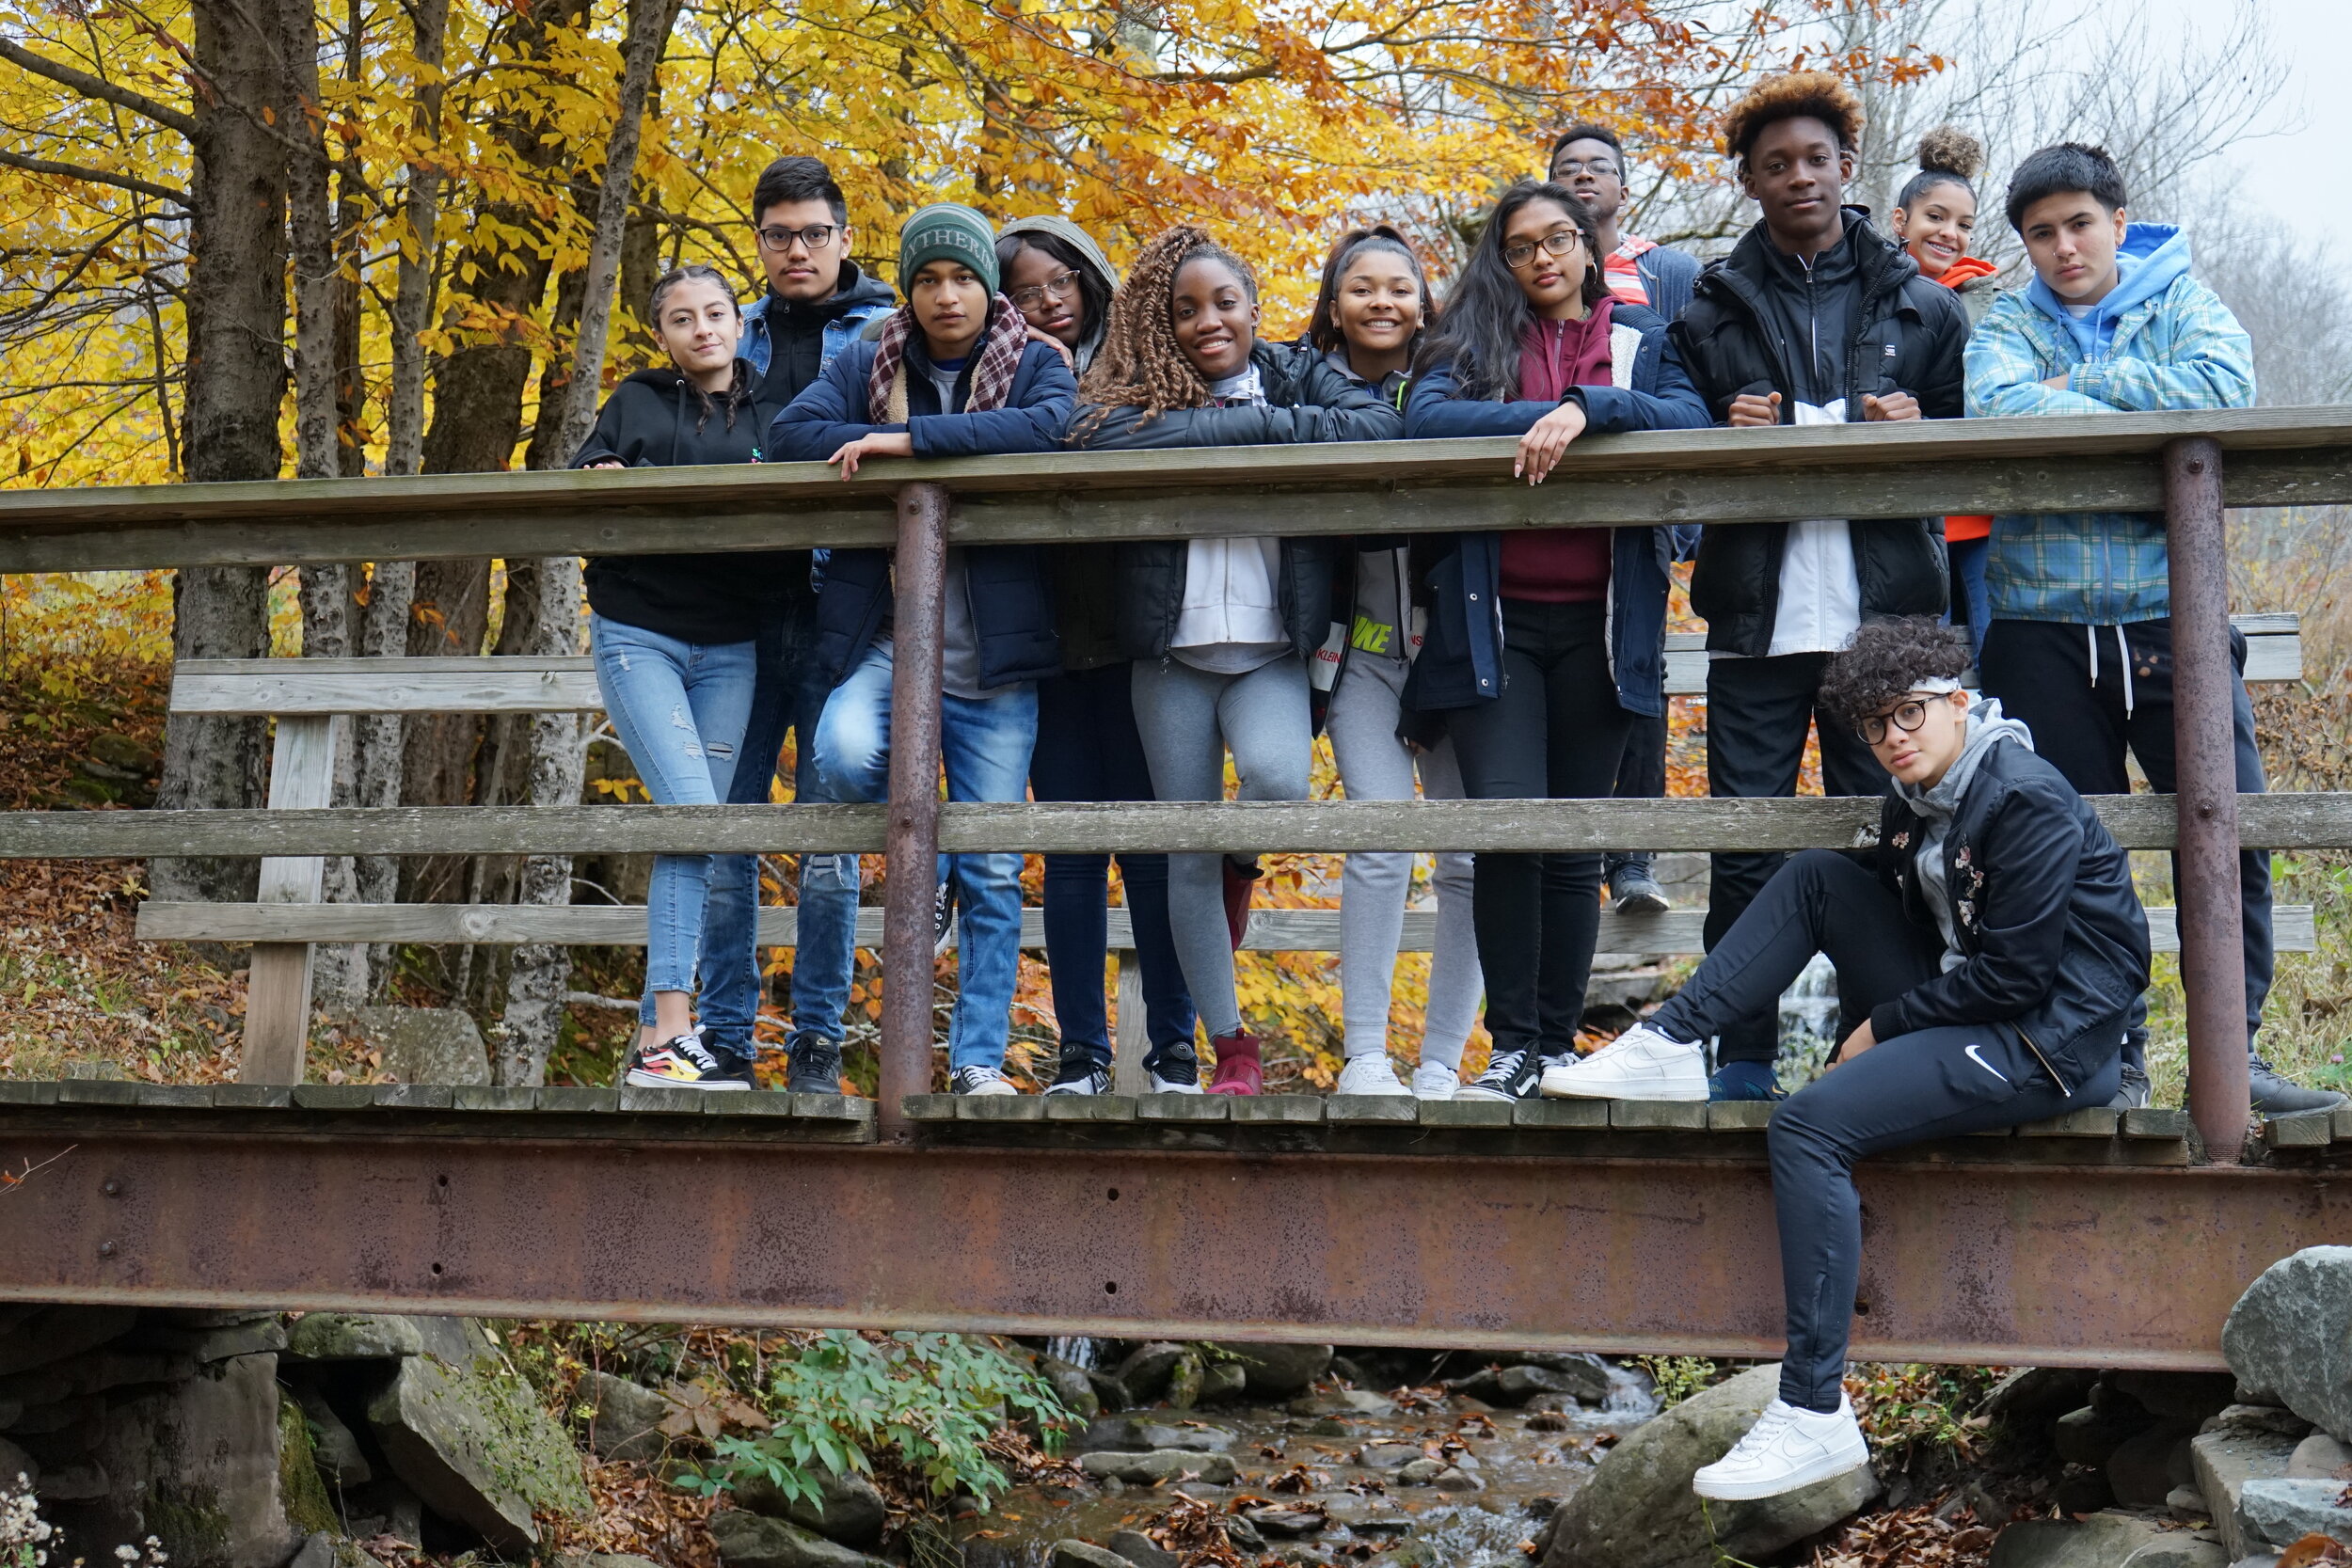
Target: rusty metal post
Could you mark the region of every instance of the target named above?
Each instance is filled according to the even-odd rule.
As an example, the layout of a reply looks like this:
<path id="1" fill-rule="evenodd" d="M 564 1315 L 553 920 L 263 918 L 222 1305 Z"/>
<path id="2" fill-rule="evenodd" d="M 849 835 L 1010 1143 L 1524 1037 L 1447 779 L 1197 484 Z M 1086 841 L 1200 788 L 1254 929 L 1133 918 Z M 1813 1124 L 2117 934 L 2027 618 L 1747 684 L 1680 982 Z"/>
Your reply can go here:
<path id="1" fill-rule="evenodd" d="M 901 1105 L 905 1096 L 930 1092 L 933 1045 L 934 888 L 937 857 L 946 539 L 949 497 L 943 485 L 913 482 L 899 488 L 894 579 L 893 667 L 884 913 L 883 1001 L 881 1026 L 878 1121 L 882 1139 L 900 1143 L 910 1136 Z"/>
<path id="2" fill-rule="evenodd" d="M 2188 1034 L 2188 1106 L 2212 1161 L 2233 1164 L 2240 1160 L 2249 1116 L 2248 1050 L 2233 708 L 2237 675 L 2231 660 L 2220 447 L 2211 437 L 2186 437 L 2168 443 L 2163 451 L 2172 632 L 2178 832 L 2176 869 L 2180 954 Z"/>

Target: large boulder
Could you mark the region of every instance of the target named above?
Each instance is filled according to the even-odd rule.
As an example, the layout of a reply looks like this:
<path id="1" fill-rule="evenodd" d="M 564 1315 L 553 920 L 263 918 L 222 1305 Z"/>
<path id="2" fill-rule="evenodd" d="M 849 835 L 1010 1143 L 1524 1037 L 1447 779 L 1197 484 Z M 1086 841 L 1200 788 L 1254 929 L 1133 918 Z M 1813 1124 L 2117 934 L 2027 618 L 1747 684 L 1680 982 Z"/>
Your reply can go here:
<path id="1" fill-rule="evenodd" d="M 2223 1330 L 2223 1353 L 2250 1402 L 2280 1402 L 2341 1440 L 2352 1441 L 2352 1247 L 2322 1246 L 2304 1249 L 2270 1266 L 2249 1287 L 2230 1313 Z"/>
<path id="2" fill-rule="evenodd" d="M 76 1540 L 97 1544 L 135 1543 L 155 1534 L 175 1568 L 278 1568 L 295 1552 L 305 1534 L 289 1519 L 281 1444 L 285 1437 L 274 1354 L 260 1353 L 219 1360 L 183 1380 L 113 1401 L 94 1433 L 95 1443 L 72 1467 L 92 1482 L 85 1487 L 44 1486 L 44 1502 L 65 1504 L 65 1491 L 85 1492 L 80 1501 L 56 1507 L 53 1518 Z"/>
<path id="3" fill-rule="evenodd" d="M 452 1367 L 465 1367 L 497 1351 L 477 1322 L 453 1317 L 324 1312 L 305 1315 L 288 1330 L 285 1359 L 299 1362 L 337 1362 L 389 1359 L 427 1354 Z"/>
<path id="4" fill-rule="evenodd" d="M 606 1460 L 650 1461 L 661 1458 L 669 1441 L 659 1426 L 671 1413 L 674 1405 L 659 1393 L 628 1380 L 593 1369 L 581 1375 L 576 1389 L 580 1403 L 590 1408 L 590 1445 L 594 1452 Z"/>
<path id="5" fill-rule="evenodd" d="M 1335 1351 L 1331 1345 L 1314 1345 L 1217 1342 L 1210 1347 L 1223 1360 L 1242 1367 L 1247 1391 L 1253 1397 L 1279 1398 L 1300 1392 L 1327 1372 Z"/>
<path id="6" fill-rule="evenodd" d="M 378 1052 L 383 1071 L 399 1084 L 488 1085 L 491 1080 L 486 1048 L 471 1017 L 461 1009 L 389 1006 L 364 1006 L 354 1010 L 353 1022 L 364 1041 Z"/>
<path id="7" fill-rule="evenodd" d="M 1046 1568 L 1134 1568 L 1127 1559 L 1109 1549 L 1073 1537 L 1054 1542 Z"/>
<path id="8" fill-rule="evenodd" d="M 2093 1513 L 2078 1520 L 2027 1520 L 2008 1526 L 1995 1540 L 1990 1557 L 1990 1568 L 2225 1568 L 2228 1560 L 2217 1544 L 2166 1528 L 2157 1519 L 2123 1513 Z"/>
<path id="9" fill-rule="evenodd" d="M 389 1464 L 435 1513 L 472 1530 L 501 1553 L 523 1554 L 538 1541 L 534 1511 L 583 1517 L 592 1509 L 577 1455 L 560 1426 L 542 1409 L 529 1385 L 482 1360 L 473 1368 L 450 1367 L 429 1355 L 401 1359 L 396 1371 L 368 1406 L 368 1421 Z"/>
<path id="10" fill-rule="evenodd" d="M 733 1493 L 739 1508 L 771 1518 L 782 1518 L 849 1546 L 870 1550 L 880 1545 L 887 1515 L 886 1504 L 876 1486 L 863 1475 L 841 1475 L 818 1465 L 809 1471 L 819 1491 L 817 1499 L 787 1496 L 783 1489 L 760 1476 L 737 1482 Z"/>
<path id="11" fill-rule="evenodd" d="M 131 1307 L 73 1305 L 42 1307 L 29 1313 L 0 1339 L 0 1377 L 73 1357 L 129 1332 L 136 1320 L 139 1309 Z"/>
<path id="12" fill-rule="evenodd" d="M 1777 1394 L 1780 1367 L 1759 1367 L 1692 1397 L 1644 1425 L 1611 1449 L 1581 1490 L 1562 1508 L 1542 1568 L 1710 1568 L 1724 1558 L 1757 1560 L 1849 1516 L 1878 1494 L 1878 1480 L 1869 1465 L 1782 1497 L 1752 1502 L 1708 1502 L 1704 1513 L 1691 1486 L 1693 1472 L 1726 1453 Z"/>
<path id="13" fill-rule="evenodd" d="M 1090 1476 L 1143 1485 L 1197 1481 L 1218 1486 L 1232 1484 L 1237 1474 L 1232 1459 L 1222 1453 L 1206 1453 L 1178 1449 L 1162 1449 L 1139 1453 L 1117 1451 L 1087 1453 L 1078 1456 L 1077 1465 Z"/>
<path id="14" fill-rule="evenodd" d="M 1177 1365 L 1194 1353 L 1184 1344 L 1167 1341 L 1151 1341 L 1140 1344 L 1122 1360 L 1113 1376 L 1124 1395 L 1124 1404 L 1144 1404 L 1157 1398 L 1165 1389 Z"/>
<path id="15" fill-rule="evenodd" d="M 1540 1395 L 1560 1395 L 1574 1399 L 1602 1399 L 1608 1394 L 1606 1374 L 1571 1373 L 1535 1365 L 1524 1364 L 1485 1369 L 1445 1384 L 1453 1394 L 1477 1399 L 1491 1405 L 1517 1408 Z"/>
<path id="16" fill-rule="evenodd" d="M 736 1510 L 727 1510 L 712 1514 L 709 1529 L 724 1568 L 890 1568 L 880 1560 L 835 1543 L 790 1522 Z"/>
<path id="17" fill-rule="evenodd" d="M 1089 1371 L 1069 1361 L 1051 1356 L 1041 1356 L 1037 1364 L 1039 1373 L 1052 1386 L 1067 1412 L 1080 1421 L 1090 1420 L 1102 1411 L 1102 1402 Z"/>

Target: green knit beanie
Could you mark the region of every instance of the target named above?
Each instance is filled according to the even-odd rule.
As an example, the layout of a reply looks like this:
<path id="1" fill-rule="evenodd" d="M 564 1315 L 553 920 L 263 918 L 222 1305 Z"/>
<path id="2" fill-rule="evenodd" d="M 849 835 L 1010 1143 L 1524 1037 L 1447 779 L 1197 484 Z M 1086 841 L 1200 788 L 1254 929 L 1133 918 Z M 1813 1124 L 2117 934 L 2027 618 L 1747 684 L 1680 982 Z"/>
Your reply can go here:
<path id="1" fill-rule="evenodd" d="M 981 279 L 993 296 L 1000 282 L 993 227 L 976 210 L 957 203 L 935 203 L 918 210 L 902 226 L 898 273 L 899 291 L 905 294 L 917 272 L 930 261 L 946 259 L 961 264 Z"/>

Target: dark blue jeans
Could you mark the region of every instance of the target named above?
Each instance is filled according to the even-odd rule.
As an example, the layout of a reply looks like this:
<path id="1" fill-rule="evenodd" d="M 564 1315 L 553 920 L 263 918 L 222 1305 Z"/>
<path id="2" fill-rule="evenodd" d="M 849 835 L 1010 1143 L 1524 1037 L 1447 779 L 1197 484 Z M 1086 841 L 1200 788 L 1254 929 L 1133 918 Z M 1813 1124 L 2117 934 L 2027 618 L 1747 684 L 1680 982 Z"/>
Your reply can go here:
<path id="1" fill-rule="evenodd" d="M 794 791 L 796 798 L 811 798 L 806 784 L 814 732 L 828 691 L 805 655 L 809 616 L 799 605 L 764 626 L 756 641 L 754 693 L 741 752 L 743 762 L 735 770 L 726 804 L 767 803 L 786 737 L 796 731 L 801 736 Z M 758 897 L 758 857 L 750 855 L 711 855 L 704 927 L 699 1015 L 709 1048 L 724 1048 L 747 1059 L 755 1053 L 754 1031 L 763 990 L 755 938 Z"/>
<path id="2" fill-rule="evenodd" d="M 1029 772 L 1033 797 L 1040 801 L 1151 800 L 1154 795 L 1131 702 L 1131 664 L 1123 662 L 1038 682 L 1038 736 Z M 1063 1047 L 1080 1047 L 1106 1065 L 1112 1057 L 1104 982 L 1107 947 L 1107 854 L 1050 854 L 1044 857 L 1043 923 L 1056 1011 Z M 1142 976 L 1148 1037 L 1152 1053 L 1194 1038 L 1196 1016 L 1171 938 L 1167 898 L 1168 864 L 1164 854 L 1120 855 L 1125 898 Z"/>
<path id="3" fill-rule="evenodd" d="M 1949 619 L 1968 630 L 1973 649 L 1980 657 L 1991 618 L 1986 585 L 1986 573 L 1990 541 L 1988 537 L 1947 542 L 1951 600 Z"/>
<path id="4" fill-rule="evenodd" d="M 1851 1168 L 1858 1159 L 1918 1142 L 2004 1128 L 2109 1102 L 2120 1082 L 2120 1058 L 2110 1057 L 2084 1085 L 2057 1084 L 2013 1027 L 1993 1023 L 1932 1028 L 1893 1037 L 1834 1068 L 1777 1107 L 1767 1132 L 1783 1269 L 1788 1340 L 1779 1396 L 1789 1403 L 1824 1413 L 1837 1409 L 1861 1263 L 1861 1212 Z M 1677 1040 L 1703 1040 L 1744 1017 L 1766 1011 L 1817 953 L 1826 953 L 1838 972 L 1842 1037 L 1875 1006 L 1931 978 L 1940 970 L 1941 940 L 1909 921 L 1898 897 L 1855 860 L 1831 850 L 1807 850 L 1794 856 L 1768 881 L 1685 986 L 1648 1021 Z"/>

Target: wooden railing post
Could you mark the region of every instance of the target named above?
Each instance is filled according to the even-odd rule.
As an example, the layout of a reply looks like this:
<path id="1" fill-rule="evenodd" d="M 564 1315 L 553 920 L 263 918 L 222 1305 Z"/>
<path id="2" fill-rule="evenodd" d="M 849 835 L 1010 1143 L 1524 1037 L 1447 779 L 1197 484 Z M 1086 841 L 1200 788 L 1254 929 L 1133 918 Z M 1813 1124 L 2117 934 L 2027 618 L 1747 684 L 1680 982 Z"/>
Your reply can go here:
<path id="1" fill-rule="evenodd" d="M 878 1096 L 879 1134 L 883 1141 L 904 1141 L 909 1135 L 902 1104 L 906 1096 L 930 1092 L 932 1059 L 935 868 L 937 862 L 946 538 L 949 496 L 940 483 L 911 483 L 898 490 L 893 625 L 894 650 L 884 910 L 883 986 Z"/>
<path id="2" fill-rule="evenodd" d="M 246 1084 L 296 1085 L 303 1081 L 311 990 L 311 946 L 306 942 L 255 942 L 251 953 L 239 1080 Z M 270 810 L 319 809 L 332 805 L 333 764 L 342 731 L 349 721 L 342 715 L 279 716 L 276 727 L 268 801 Z M 323 891 L 323 857 L 269 857 L 261 862 L 259 903 L 318 904 Z"/>
<path id="3" fill-rule="evenodd" d="M 2176 858 L 2179 942 L 2188 1035 L 2188 1107 L 2212 1161 L 2235 1164 L 2241 1158 L 2249 1115 L 2248 1052 L 2233 724 L 2235 673 L 2231 660 L 2220 447 L 2213 438 L 2197 436 L 2169 442 L 2163 455 L 2171 611 L 2178 832 Z"/>

